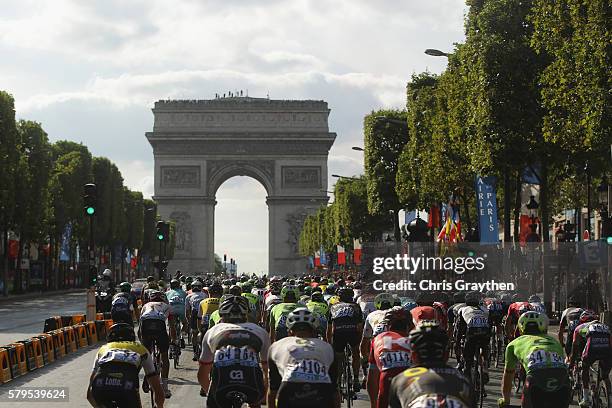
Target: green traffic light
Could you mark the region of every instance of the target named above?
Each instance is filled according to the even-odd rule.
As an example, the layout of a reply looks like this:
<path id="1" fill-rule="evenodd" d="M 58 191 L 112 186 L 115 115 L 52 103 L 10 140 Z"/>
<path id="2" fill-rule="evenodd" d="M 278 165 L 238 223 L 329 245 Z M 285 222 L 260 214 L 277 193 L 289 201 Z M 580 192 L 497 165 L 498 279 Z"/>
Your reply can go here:
<path id="1" fill-rule="evenodd" d="M 612 245 L 612 236 L 608 237 L 607 238 L 607 243 L 610 245 Z"/>
<path id="2" fill-rule="evenodd" d="M 472 257 L 476 254 L 472 251 L 469 251 L 468 254 L 469 257 Z"/>
<path id="3" fill-rule="evenodd" d="M 93 215 L 95 212 L 95 208 L 91 207 L 87 207 L 86 210 L 87 214 L 89 215 Z"/>
<path id="4" fill-rule="evenodd" d="M 159 234 L 160 235 L 157 235 L 158 240 L 160 240 L 160 241 L 164 239 L 163 235 Z"/>

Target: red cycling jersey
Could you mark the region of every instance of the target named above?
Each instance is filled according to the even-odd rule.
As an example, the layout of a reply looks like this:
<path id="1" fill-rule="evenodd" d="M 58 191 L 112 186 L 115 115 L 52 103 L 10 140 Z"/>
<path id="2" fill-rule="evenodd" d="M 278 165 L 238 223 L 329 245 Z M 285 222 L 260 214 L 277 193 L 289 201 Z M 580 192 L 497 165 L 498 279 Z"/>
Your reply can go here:
<path id="1" fill-rule="evenodd" d="M 397 375 L 401 373 L 411 365 L 410 356 L 410 352 L 408 338 L 396 332 L 388 331 L 376 336 L 372 341 L 369 358 L 369 363 L 371 368 L 377 367 L 379 374 L 379 383 L 377 403 L 378 408 L 388 407 L 388 400 L 390 393 L 391 380 Z"/>
<path id="2" fill-rule="evenodd" d="M 513 302 L 509 307 L 507 317 L 514 323 L 518 322 L 519 317 L 525 312 L 531 310 L 531 305 L 527 302 Z"/>

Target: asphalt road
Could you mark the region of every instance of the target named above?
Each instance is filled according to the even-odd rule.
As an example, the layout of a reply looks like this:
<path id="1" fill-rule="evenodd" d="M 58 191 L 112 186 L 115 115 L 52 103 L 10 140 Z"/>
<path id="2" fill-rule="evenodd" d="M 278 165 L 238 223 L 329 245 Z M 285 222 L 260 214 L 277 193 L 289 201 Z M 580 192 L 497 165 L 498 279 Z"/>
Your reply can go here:
<path id="1" fill-rule="evenodd" d="M 55 406 L 62 407 L 79 408 L 88 406 L 85 395 L 97 347 L 91 346 L 68 355 L 61 360 L 0 386 L 0 407 L 18 408 L 23 407 L 42 407 L 42 403 L 22 402 L 5 402 L 1 400 L 9 391 L 26 387 L 68 387 L 69 399 L 67 403 L 48 403 L 51 408 Z M 23 300 L 0 304 L 0 345 L 25 338 L 41 332 L 43 328 L 43 321 L 48 316 L 83 312 L 85 308 L 85 294 L 67 294 L 60 296 L 43 299 Z M 191 360 L 191 350 L 190 345 L 182 355 L 182 364 L 178 369 L 170 368 L 170 387 L 173 397 L 166 401 L 166 407 L 205 407 L 204 399 L 199 396 L 199 386 L 197 382 L 197 363 Z M 501 370 L 490 368 L 490 382 L 487 388 L 488 394 L 484 406 L 488 408 L 495 408 L 500 394 Z M 366 392 L 362 391 L 358 394 L 358 399 L 353 406 L 357 408 L 370 408 Z M 145 406 L 149 406 L 150 396 L 141 392 L 141 397 Z M 518 396 L 513 401 L 514 406 L 520 406 Z"/>

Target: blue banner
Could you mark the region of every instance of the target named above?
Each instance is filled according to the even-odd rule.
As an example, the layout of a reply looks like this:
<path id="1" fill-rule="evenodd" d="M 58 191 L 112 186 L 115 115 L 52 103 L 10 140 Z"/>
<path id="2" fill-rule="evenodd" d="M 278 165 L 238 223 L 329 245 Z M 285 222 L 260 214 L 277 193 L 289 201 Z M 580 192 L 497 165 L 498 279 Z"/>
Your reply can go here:
<path id="1" fill-rule="evenodd" d="M 408 225 L 414 220 L 417 218 L 417 210 L 412 210 L 414 211 L 405 211 L 405 224 Z"/>
<path id="2" fill-rule="evenodd" d="M 321 244 L 320 251 L 320 264 L 322 265 L 326 265 L 327 263 L 326 255 L 324 251 L 323 247 Z"/>
<path id="3" fill-rule="evenodd" d="M 493 176 L 476 176 L 475 185 L 479 223 L 480 242 L 488 244 L 497 244 L 499 240 L 498 222 L 496 196 L 496 178 Z"/>
<path id="4" fill-rule="evenodd" d="M 62 261 L 66 261 L 66 262 L 70 260 L 70 243 L 71 237 L 72 227 L 71 223 L 66 224 L 62 235 L 62 239 L 60 247 L 60 251 L 59 260 Z"/>

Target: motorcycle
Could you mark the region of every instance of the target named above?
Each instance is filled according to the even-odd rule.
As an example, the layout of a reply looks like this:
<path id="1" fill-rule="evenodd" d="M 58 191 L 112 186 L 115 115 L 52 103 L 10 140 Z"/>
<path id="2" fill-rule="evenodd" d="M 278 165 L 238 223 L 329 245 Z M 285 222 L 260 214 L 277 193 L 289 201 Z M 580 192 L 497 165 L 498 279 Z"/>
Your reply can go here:
<path id="1" fill-rule="evenodd" d="M 110 312 L 111 310 L 112 300 L 113 296 L 112 292 L 106 289 L 98 288 L 96 290 L 96 312 L 101 313 Z"/>

